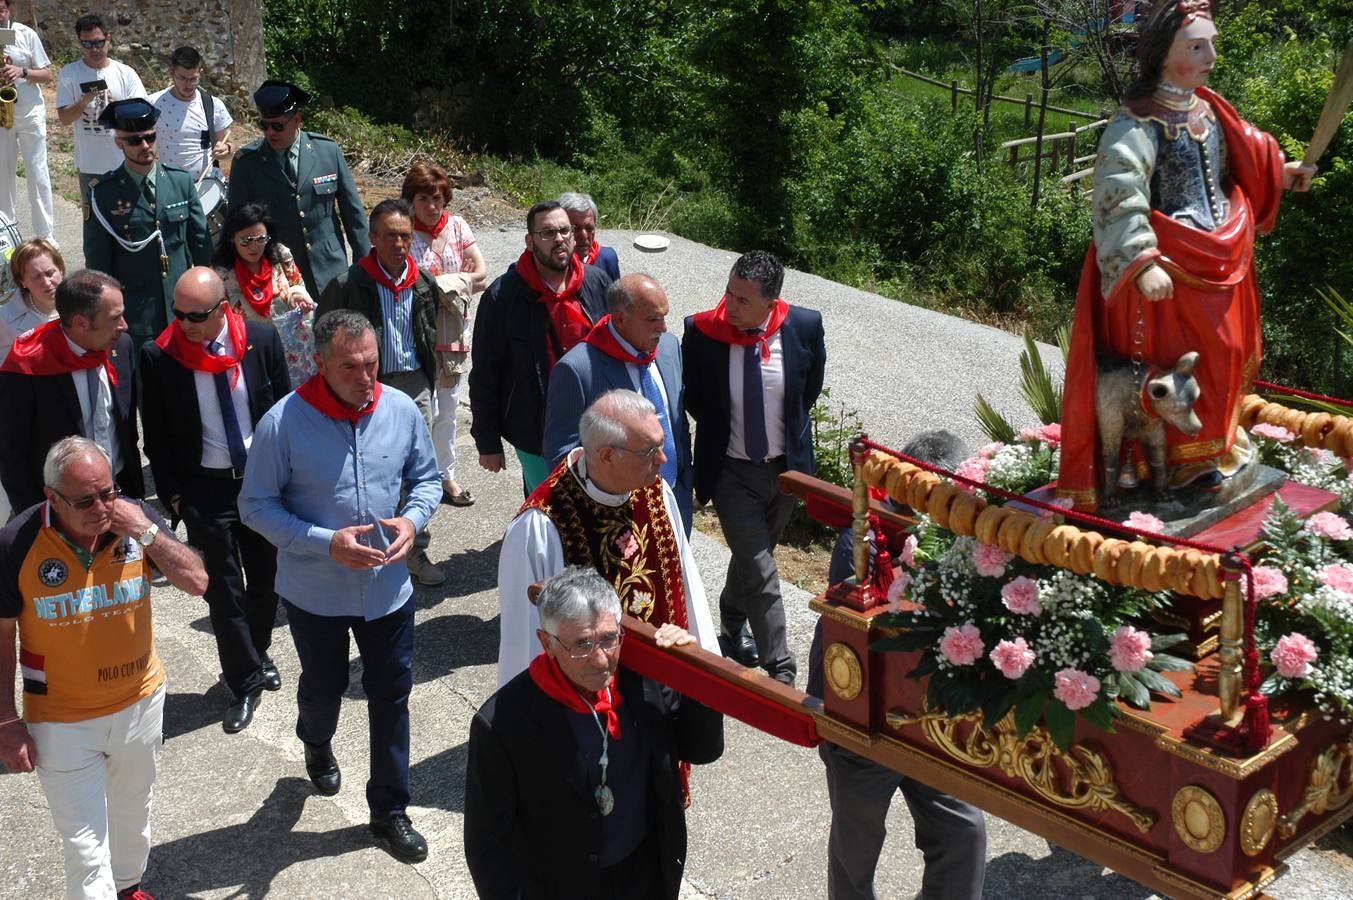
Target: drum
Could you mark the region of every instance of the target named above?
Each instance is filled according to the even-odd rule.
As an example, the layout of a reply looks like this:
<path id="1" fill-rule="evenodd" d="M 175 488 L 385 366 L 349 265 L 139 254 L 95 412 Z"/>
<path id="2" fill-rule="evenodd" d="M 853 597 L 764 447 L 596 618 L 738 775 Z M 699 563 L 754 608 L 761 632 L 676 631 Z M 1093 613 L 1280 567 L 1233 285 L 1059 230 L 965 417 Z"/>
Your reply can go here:
<path id="1" fill-rule="evenodd" d="M 9 260 L 15 250 L 22 242 L 22 237 L 17 222 L 4 214 L 0 212 L 0 302 L 6 301 L 17 286 L 10 269 Z"/>
<path id="2" fill-rule="evenodd" d="M 208 228 L 214 246 L 219 245 L 226 218 L 226 181 L 220 171 L 215 169 L 205 175 L 197 185 L 200 203 L 207 219 Z"/>

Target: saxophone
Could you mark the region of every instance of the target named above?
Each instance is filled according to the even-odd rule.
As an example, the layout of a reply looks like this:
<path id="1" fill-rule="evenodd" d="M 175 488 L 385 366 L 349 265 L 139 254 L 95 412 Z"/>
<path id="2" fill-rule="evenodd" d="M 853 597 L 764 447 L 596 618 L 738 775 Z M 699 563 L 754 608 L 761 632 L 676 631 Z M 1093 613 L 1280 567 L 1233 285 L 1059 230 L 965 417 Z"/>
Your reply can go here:
<path id="1" fill-rule="evenodd" d="M 0 85 L 0 127 L 7 129 L 12 129 L 14 122 L 14 107 L 18 97 L 17 89 L 12 82 L 7 81 Z M 4 66 L 12 65 L 9 55 L 4 55 Z"/>

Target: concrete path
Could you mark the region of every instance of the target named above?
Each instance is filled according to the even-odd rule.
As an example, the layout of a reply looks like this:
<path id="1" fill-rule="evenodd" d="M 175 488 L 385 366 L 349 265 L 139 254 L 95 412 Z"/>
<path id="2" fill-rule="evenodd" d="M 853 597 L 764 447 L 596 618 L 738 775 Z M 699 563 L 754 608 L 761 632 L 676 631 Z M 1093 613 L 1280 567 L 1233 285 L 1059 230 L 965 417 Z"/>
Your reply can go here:
<path id="1" fill-rule="evenodd" d="M 153 813 L 154 841 L 145 886 L 159 898 L 455 898 L 475 896 L 462 853 L 463 776 L 469 719 L 495 686 L 498 600 L 495 587 L 499 538 L 520 501 L 518 471 L 493 476 L 480 470 L 465 426 L 458 479 L 480 499 L 472 509 L 442 508 L 434 521 L 431 557 L 449 576 L 443 589 L 418 591 L 415 687 L 412 696 L 412 819 L 430 841 L 430 859 L 415 867 L 404 866 L 370 845 L 362 787 L 367 760 L 365 713 L 356 658 L 335 749 L 346 776 L 343 792 L 332 798 L 319 797 L 306 781 L 300 744 L 294 737 L 296 657 L 284 623 L 279 621 L 272 653 L 285 680 L 282 692 L 268 694 L 249 730 L 227 737 L 218 724 L 228 695 L 215 679 L 218 667 L 204 603 L 161 585 L 154 593 L 157 644 L 169 674 L 165 742 Z M 976 444 L 983 441 L 969 410 L 977 389 L 1021 424 L 1033 424 L 1014 388 L 1020 342 L 1004 332 L 901 304 L 800 272 L 790 274 L 783 295 L 793 302 L 819 309 L 826 317 L 832 399 L 858 411 L 872 435 L 898 442 L 922 427 L 948 426 Z M 825 896 L 826 794 L 817 753 L 775 741 L 730 719 L 727 752 L 718 764 L 696 769 L 684 898 L 809 898 Z M 994 898 L 1146 898 L 1151 892 L 998 819 L 989 819 L 987 895 Z M 62 888 L 60 849 L 35 776 L 0 777 L 0 879 L 15 896 L 58 897 Z M 722 291 L 734 254 L 674 237 L 666 252 L 646 255 L 633 248 L 631 232 L 606 232 L 602 240 L 618 248 L 623 271 L 649 271 L 667 288 L 673 305 L 669 325 L 679 331 L 681 317 L 713 304 Z M 1350 869 L 1343 854 L 1321 849 L 1299 853 L 1272 892 L 1283 897 L 1347 897 Z M 880 897 L 911 897 L 919 888 L 921 868 L 904 803 L 895 803 L 877 882 Z M 479 233 L 491 271 L 500 271 L 521 252 L 523 227 Z M 718 542 L 696 533 L 696 553 L 711 599 L 722 587 L 727 552 Z M 794 649 L 805 655 L 813 623 L 805 592 L 784 586 Z M 58 198 L 59 237 L 70 269 L 81 265 L 79 209 Z"/>

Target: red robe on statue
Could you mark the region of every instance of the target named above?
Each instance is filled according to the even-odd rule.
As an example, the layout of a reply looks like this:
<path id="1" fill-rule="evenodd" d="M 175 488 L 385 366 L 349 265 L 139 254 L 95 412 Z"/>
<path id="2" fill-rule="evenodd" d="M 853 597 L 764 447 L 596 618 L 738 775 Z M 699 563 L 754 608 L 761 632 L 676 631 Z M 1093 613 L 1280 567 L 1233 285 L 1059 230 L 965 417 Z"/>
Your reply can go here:
<path id="1" fill-rule="evenodd" d="M 1080 281 L 1064 388 L 1061 458 L 1056 495 L 1072 499 L 1077 509 L 1092 511 L 1097 507 L 1101 464 L 1095 415 L 1096 353 L 1132 359 L 1138 316 L 1142 319 L 1140 351 L 1143 363 L 1170 370 L 1185 353 L 1198 350 L 1200 357 L 1195 375 L 1201 391 L 1195 410 L 1203 424 L 1202 432 L 1191 437 L 1167 425 L 1170 466 L 1219 458 L 1232 450 L 1240 403 L 1258 372 L 1261 359 L 1259 298 L 1252 254 L 1255 235 L 1272 230 L 1282 193 L 1284 156 L 1273 138 L 1242 120 L 1228 101 L 1203 87 L 1197 94 L 1211 104 L 1224 133 L 1228 156 L 1230 216 L 1215 232 L 1207 232 L 1153 210 L 1149 222 L 1159 245 L 1139 254 L 1117 280 L 1107 298 L 1101 295 L 1101 275 L 1094 243 L 1088 250 Z M 1152 263 L 1162 266 L 1173 281 L 1174 297 L 1153 302 L 1140 297 L 1135 276 Z M 1138 446 L 1133 458 L 1144 463 L 1146 454 Z"/>

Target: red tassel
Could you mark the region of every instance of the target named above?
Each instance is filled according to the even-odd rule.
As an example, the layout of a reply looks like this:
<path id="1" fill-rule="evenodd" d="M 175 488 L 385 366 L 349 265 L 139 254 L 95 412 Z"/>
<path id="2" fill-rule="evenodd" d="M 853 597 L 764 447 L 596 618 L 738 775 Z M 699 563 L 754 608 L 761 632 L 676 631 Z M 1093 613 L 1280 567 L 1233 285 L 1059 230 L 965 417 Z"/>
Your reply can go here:
<path id="1" fill-rule="evenodd" d="M 1252 754 L 1260 752 L 1269 742 L 1270 726 L 1267 698 L 1257 690 L 1253 690 L 1245 697 L 1245 711 L 1239 729 L 1247 753 Z"/>
<path id="2" fill-rule="evenodd" d="M 894 574 L 891 555 L 886 537 L 881 524 L 876 517 L 871 517 L 872 535 L 875 552 L 871 582 L 871 589 L 875 598 L 880 601 L 886 601 L 889 590 L 894 580 Z"/>

